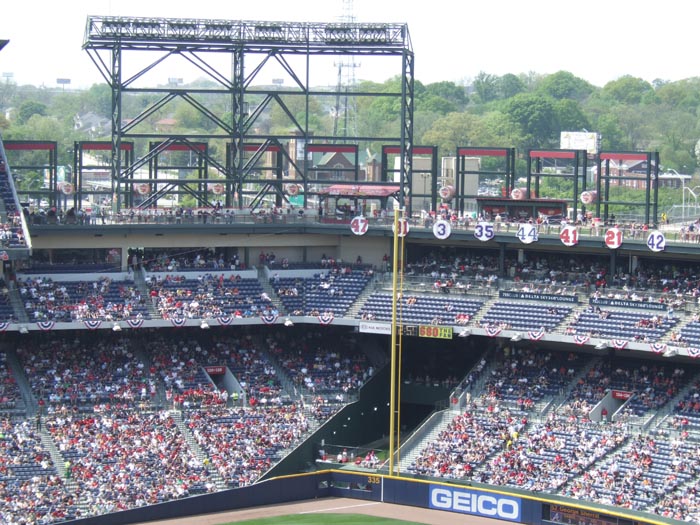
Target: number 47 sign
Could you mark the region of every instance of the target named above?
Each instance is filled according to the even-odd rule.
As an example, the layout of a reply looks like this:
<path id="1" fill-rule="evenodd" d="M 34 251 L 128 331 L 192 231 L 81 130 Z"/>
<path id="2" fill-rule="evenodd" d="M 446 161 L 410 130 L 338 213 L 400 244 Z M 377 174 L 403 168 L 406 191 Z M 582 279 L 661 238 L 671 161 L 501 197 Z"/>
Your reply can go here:
<path id="1" fill-rule="evenodd" d="M 362 216 L 356 216 L 351 220 L 350 225 L 351 230 L 353 234 L 361 236 L 367 233 L 369 223 L 368 219 Z"/>

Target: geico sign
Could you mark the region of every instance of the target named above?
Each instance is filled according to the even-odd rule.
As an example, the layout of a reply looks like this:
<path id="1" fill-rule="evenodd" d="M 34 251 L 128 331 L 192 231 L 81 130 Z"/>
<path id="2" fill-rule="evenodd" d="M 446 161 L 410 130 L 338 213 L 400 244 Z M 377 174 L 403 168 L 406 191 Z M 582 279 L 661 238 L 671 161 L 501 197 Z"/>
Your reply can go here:
<path id="1" fill-rule="evenodd" d="M 464 490 L 451 489 L 443 487 L 431 486 L 430 491 L 430 508 L 498 518 L 503 520 L 520 521 L 521 509 L 521 500 L 517 498 L 506 497 Z"/>

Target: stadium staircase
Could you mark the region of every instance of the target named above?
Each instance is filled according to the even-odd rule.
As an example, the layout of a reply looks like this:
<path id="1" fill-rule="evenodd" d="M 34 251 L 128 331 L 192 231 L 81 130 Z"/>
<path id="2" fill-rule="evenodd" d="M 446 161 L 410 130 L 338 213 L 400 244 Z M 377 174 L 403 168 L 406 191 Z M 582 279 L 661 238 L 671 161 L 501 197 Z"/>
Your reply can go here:
<path id="1" fill-rule="evenodd" d="M 17 416 L 25 417 L 34 414 L 37 410 L 38 406 L 37 401 L 32 391 L 24 370 L 16 353 L 15 349 L 6 349 L 6 364 L 20 392 L 21 398 L 12 412 Z"/>
<path id="2" fill-rule="evenodd" d="M 369 297 L 377 290 L 378 286 L 377 284 L 378 282 L 376 274 L 360 294 L 355 301 L 350 307 L 346 313 L 344 317 L 355 319 L 353 318 L 357 318 L 358 313 L 362 308 Z"/>
<path id="3" fill-rule="evenodd" d="M 151 299 L 150 294 L 150 288 L 146 281 L 146 273 L 142 266 L 133 272 L 134 280 L 134 284 L 140 292 L 142 297 L 145 298 L 145 302 L 149 313 L 152 319 L 160 319 L 161 315 Z"/>
<path id="4" fill-rule="evenodd" d="M 479 327 L 481 322 L 491 308 L 499 299 L 498 295 L 494 295 L 485 300 L 483 304 L 477 313 L 474 317 L 470 322 L 471 326 Z"/>
<path id="5" fill-rule="evenodd" d="M 13 280 L 8 282 L 8 293 L 7 297 L 12 308 L 15 318 L 20 323 L 25 323 L 29 322 L 29 318 L 25 308 L 25 304 L 21 297 L 17 288 L 16 282 Z"/>
<path id="6" fill-rule="evenodd" d="M 218 491 L 225 490 L 229 487 L 216 469 L 212 464 L 208 456 L 199 445 L 182 418 L 182 413 L 178 410 L 171 410 L 170 414 L 188 446 L 198 459 L 205 467 L 212 477 Z"/>
<path id="7" fill-rule="evenodd" d="M 443 410 L 435 412 L 412 434 L 400 448 L 399 461 L 399 471 L 405 473 L 429 443 L 437 440 L 439 436 L 448 426 L 459 412 L 457 409 L 448 408 Z"/>
<path id="8" fill-rule="evenodd" d="M 279 298 L 276 291 L 272 286 L 269 281 L 267 274 L 264 267 L 260 267 L 258 270 L 258 279 L 263 290 L 269 297 L 273 306 L 277 309 L 280 314 L 289 314 Z"/>

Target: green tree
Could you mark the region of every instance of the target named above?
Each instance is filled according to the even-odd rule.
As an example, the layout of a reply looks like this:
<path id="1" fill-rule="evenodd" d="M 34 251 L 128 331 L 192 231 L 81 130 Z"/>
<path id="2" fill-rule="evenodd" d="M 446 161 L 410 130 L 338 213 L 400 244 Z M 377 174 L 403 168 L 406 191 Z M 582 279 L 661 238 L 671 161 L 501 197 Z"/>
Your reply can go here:
<path id="1" fill-rule="evenodd" d="M 499 97 L 503 99 L 511 98 L 528 90 L 521 78 L 513 74 L 507 74 L 502 76 L 498 80 L 498 87 Z"/>
<path id="2" fill-rule="evenodd" d="M 587 129 L 591 128 L 591 125 L 578 102 L 570 99 L 555 100 L 554 107 L 557 117 L 559 131 L 572 131 Z"/>
<path id="3" fill-rule="evenodd" d="M 635 105 L 641 104 L 646 95 L 653 94 L 653 87 L 647 82 L 642 79 L 630 76 L 624 76 L 616 80 L 607 83 L 602 89 L 602 93 L 607 97 L 622 104 Z"/>
<path id="4" fill-rule="evenodd" d="M 447 115 L 435 121 L 432 127 L 422 136 L 422 144 L 437 145 L 440 151 L 444 155 L 450 155 L 455 151 L 457 146 L 462 146 L 474 144 L 472 137 L 478 136 L 480 132 L 481 121 L 478 117 L 465 113 L 455 112 Z"/>
<path id="5" fill-rule="evenodd" d="M 47 116 L 47 106 L 43 103 L 35 101 L 25 101 L 20 107 L 17 115 L 18 123 L 22 125 L 28 122 L 31 117 L 35 115 L 42 116 Z"/>
<path id="6" fill-rule="evenodd" d="M 549 97 L 532 93 L 523 93 L 508 100 L 505 105 L 504 110 L 513 123 L 517 124 L 521 129 L 523 143 L 517 145 L 525 149 L 536 147 L 548 147 L 555 143 L 558 138 L 556 135 L 559 130 L 557 115 L 553 99 Z"/>
<path id="7" fill-rule="evenodd" d="M 549 75 L 542 79 L 538 85 L 538 91 L 555 99 L 569 99 L 579 101 L 586 99 L 594 90 L 593 86 L 585 80 L 575 77 L 572 73 L 564 71 L 559 72 Z"/>
<path id="8" fill-rule="evenodd" d="M 498 98 L 498 78 L 495 76 L 481 71 L 473 81 L 472 86 L 481 103 L 487 103 Z"/>

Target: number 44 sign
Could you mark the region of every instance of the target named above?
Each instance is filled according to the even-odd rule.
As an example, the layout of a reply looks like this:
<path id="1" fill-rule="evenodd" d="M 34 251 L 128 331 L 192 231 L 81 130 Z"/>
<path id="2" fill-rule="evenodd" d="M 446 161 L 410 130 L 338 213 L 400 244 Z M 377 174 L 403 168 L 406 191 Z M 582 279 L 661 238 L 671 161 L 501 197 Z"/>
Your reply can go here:
<path id="1" fill-rule="evenodd" d="M 524 244 L 529 244 L 538 240 L 537 226 L 534 224 L 527 223 L 520 226 L 515 236 Z"/>

